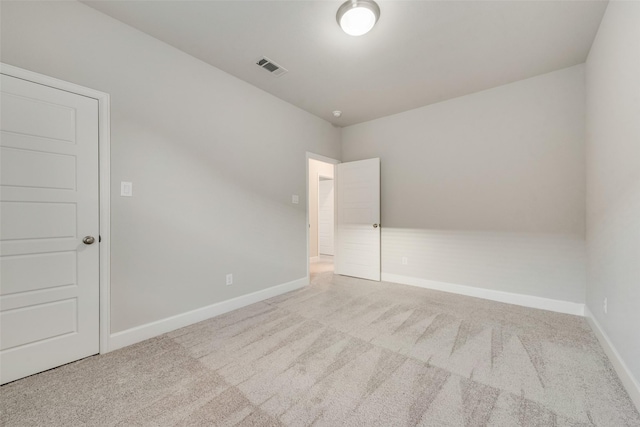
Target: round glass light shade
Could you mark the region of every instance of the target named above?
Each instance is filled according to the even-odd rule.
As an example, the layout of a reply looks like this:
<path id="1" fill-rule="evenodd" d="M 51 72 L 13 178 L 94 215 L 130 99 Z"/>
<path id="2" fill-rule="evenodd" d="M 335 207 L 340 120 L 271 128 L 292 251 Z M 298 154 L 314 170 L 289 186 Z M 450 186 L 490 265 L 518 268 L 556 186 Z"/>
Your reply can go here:
<path id="1" fill-rule="evenodd" d="M 378 20 L 380 12 L 378 5 L 374 2 L 370 0 L 349 0 L 342 5 L 338 10 L 337 16 L 337 20 L 341 28 L 348 34 L 354 36 L 359 36 L 365 34 L 371 30 Z"/>

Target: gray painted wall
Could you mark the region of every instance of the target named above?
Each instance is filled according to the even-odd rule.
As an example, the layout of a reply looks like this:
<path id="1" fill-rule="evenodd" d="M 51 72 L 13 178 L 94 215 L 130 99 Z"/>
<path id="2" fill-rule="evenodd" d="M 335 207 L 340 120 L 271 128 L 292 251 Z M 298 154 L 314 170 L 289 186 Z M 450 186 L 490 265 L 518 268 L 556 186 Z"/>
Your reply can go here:
<path id="1" fill-rule="evenodd" d="M 584 85 L 583 66 L 579 65 L 500 87 L 361 124 L 343 128 L 342 161 L 350 161 L 375 157 L 381 157 L 382 225 L 382 269 L 384 273 L 576 302 L 584 302 L 585 286 L 585 246 Z M 408 265 L 402 265 L 401 257 L 408 257 Z"/>
<path id="2" fill-rule="evenodd" d="M 587 305 L 606 333 L 639 383 L 640 381 L 640 113 L 640 3 L 614 1 L 609 4 L 586 64 L 587 112 L 587 243 L 588 255 Z M 604 313 L 602 300 L 608 298 L 608 314 Z"/>
<path id="3" fill-rule="evenodd" d="M 306 151 L 339 158 L 340 130 L 324 121 L 84 5 L 74 2 L 2 2 L 1 19 L 1 61 L 111 94 L 112 239 L 112 332 L 116 332 L 306 276 L 306 204 L 291 205 L 292 193 L 306 199 Z M 134 198 L 119 198 L 120 181 L 134 182 Z M 234 286 L 225 286 L 225 274 L 234 273 Z"/>

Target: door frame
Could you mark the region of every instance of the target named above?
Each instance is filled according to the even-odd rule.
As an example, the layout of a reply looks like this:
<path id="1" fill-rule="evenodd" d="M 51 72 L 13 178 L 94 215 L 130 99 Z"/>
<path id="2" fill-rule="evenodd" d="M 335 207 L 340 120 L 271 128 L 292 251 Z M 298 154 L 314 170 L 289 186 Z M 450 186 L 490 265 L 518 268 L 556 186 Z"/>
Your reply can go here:
<path id="1" fill-rule="evenodd" d="M 110 323 L 110 98 L 109 94 L 81 86 L 14 66 L 0 62 L 0 74 L 6 75 L 94 99 L 98 100 L 98 146 L 99 162 L 98 166 L 99 178 L 99 227 L 100 233 L 99 256 L 99 350 L 101 354 L 109 351 Z"/>
<path id="2" fill-rule="evenodd" d="M 306 183 L 305 191 L 306 195 L 306 204 L 305 208 L 306 216 L 306 282 L 310 284 L 310 252 L 309 250 L 310 244 L 309 207 L 310 199 L 309 190 L 310 186 L 309 175 L 309 160 L 311 159 L 316 160 L 334 165 L 334 169 L 337 164 L 341 163 L 339 160 L 320 155 L 310 152 L 306 152 L 305 163 L 305 167 L 306 175 L 305 179 Z M 336 206 L 335 199 L 335 190 L 334 192 L 334 217 L 335 215 Z M 336 225 L 334 220 L 334 236 L 336 231 L 335 227 Z M 334 171 L 334 187 L 335 185 L 335 169 Z"/>

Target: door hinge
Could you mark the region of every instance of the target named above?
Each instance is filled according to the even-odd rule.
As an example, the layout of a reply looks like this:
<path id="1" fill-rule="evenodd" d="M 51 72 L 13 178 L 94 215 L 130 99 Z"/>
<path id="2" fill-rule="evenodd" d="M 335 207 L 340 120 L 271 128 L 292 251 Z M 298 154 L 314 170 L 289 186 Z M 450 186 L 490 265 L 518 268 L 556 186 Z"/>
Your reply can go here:
<path id="1" fill-rule="evenodd" d="M 101 237 L 99 234 L 98 242 L 100 243 L 101 241 Z"/>

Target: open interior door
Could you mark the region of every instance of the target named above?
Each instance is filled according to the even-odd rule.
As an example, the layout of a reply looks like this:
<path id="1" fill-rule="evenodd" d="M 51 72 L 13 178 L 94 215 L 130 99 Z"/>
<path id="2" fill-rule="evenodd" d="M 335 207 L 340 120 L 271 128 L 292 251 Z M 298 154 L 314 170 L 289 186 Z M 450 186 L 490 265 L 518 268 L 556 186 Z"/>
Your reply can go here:
<path id="1" fill-rule="evenodd" d="M 338 274 L 379 281 L 380 277 L 380 172 L 380 158 L 338 164 L 336 170 L 337 216 L 337 226 L 335 264 L 335 273 Z"/>

